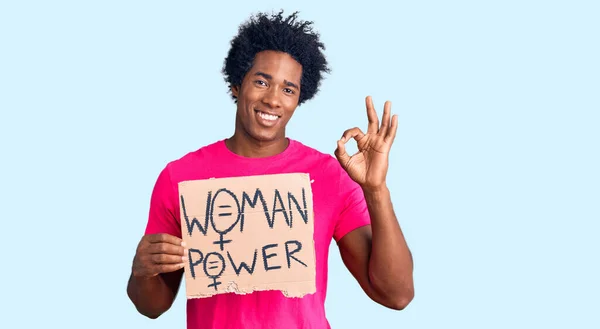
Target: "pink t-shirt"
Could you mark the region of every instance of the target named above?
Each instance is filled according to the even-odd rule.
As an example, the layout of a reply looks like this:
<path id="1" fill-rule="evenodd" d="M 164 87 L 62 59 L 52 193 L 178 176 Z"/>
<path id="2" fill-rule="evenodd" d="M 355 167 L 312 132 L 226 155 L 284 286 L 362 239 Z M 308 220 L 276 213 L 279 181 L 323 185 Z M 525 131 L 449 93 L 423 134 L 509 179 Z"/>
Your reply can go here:
<path id="1" fill-rule="evenodd" d="M 312 183 L 314 218 L 314 234 L 316 265 L 316 293 L 307 295 L 301 298 L 288 298 L 278 291 L 260 291 L 244 295 L 232 293 L 220 294 L 207 298 L 191 299 L 187 300 L 187 329 L 233 329 L 246 328 L 325 329 L 329 327 L 324 308 L 327 286 L 328 262 L 328 253 L 332 238 L 337 241 L 349 232 L 359 227 L 370 224 L 370 220 L 363 194 L 359 185 L 354 182 L 340 166 L 335 158 L 290 139 L 289 145 L 284 152 L 274 156 L 263 158 L 248 158 L 240 156 L 230 151 L 223 140 L 201 148 L 169 163 L 160 174 L 156 182 L 152 195 L 146 234 L 167 233 L 181 238 L 181 232 L 178 191 L 178 182 L 188 180 L 286 173 L 308 173 Z"/>

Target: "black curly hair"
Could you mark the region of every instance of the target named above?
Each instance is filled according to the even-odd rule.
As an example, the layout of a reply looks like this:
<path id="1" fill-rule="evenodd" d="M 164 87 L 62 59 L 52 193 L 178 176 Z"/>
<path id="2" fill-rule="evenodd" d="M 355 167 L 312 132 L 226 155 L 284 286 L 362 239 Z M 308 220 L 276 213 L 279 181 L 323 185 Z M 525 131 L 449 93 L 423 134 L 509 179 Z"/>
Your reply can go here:
<path id="1" fill-rule="evenodd" d="M 251 69 L 256 53 L 267 50 L 280 51 L 288 54 L 302 65 L 301 90 L 298 105 L 312 98 L 318 91 L 322 78 L 322 74 L 331 72 L 322 50 L 326 48 L 319 38 L 319 34 L 312 29 L 313 21 L 303 21 L 298 19 L 298 12 L 293 13 L 287 17 L 283 18 L 283 10 L 277 14 L 269 15 L 265 13 L 259 13 L 253 16 L 239 27 L 238 34 L 231 40 L 231 47 L 225 60 L 222 71 L 226 82 L 230 89 L 234 86 L 240 86 L 245 75 Z M 235 102 L 237 102 L 236 96 L 231 95 Z"/>

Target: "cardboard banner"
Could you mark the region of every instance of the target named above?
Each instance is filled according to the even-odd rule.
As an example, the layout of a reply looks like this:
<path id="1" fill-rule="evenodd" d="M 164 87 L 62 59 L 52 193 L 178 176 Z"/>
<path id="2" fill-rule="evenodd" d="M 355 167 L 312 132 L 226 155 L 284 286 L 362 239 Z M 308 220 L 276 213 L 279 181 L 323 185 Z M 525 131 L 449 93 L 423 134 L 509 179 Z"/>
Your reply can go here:
<path id="1" fill-rule="evenodd" d="M 230 292 L 244 294 L 262 290 L 279 290 L 287 297 L 299 297 L 316 292 L 315 253 L 313 240 L 314 220 L 312 192 L 308 175 L 298 173 L 186 181 L 179 183 L 179 190 L 182 237 L 188 249 L 188 261 L 185 266 L 186 298 L 200 298 Z"/>

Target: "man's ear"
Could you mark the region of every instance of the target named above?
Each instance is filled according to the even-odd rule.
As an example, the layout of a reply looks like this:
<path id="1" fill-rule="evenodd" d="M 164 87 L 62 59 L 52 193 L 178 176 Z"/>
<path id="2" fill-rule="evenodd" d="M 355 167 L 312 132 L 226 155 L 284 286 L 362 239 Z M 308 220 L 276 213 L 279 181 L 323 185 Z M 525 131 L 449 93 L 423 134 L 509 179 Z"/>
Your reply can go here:
<path id="1" fill-rule="evenodd" d="M 239 86 L 231 86 L 231 91 L 233 96 L 237 98 L 238 98 L 239 94 Z"/>

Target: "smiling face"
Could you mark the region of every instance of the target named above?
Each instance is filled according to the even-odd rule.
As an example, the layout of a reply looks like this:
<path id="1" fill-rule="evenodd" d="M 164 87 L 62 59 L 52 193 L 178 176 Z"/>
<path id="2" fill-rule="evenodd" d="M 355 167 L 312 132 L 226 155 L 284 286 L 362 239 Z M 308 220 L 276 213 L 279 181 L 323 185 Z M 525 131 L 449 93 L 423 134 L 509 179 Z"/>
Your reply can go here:
<path id="1" fill-rule="evenodd" d="M 298 104 L 301 86 L 302 66 L 288 54 L 274 51 L 263 51 L 256 55 L 252 67 L 246 74 L 241 85 L 232 87 L 232 94 L 237 98 L 236 135 L 242 138 L 249 138 L 260 143 L 278 142 L 285 141 L 285 127 L 292 116 Z"/>

